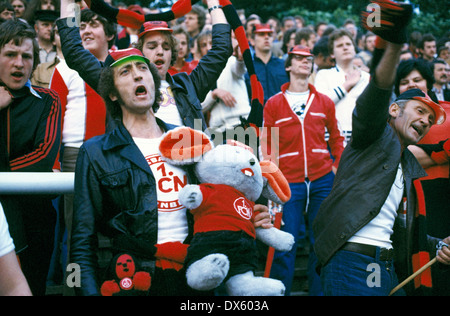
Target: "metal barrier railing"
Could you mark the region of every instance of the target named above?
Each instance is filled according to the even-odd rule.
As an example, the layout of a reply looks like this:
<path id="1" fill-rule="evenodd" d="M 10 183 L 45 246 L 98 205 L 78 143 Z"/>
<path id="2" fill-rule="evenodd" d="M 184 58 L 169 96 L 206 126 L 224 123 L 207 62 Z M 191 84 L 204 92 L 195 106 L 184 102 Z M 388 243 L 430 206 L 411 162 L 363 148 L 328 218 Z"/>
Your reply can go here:
<path id="1" fill-rule="evenodd" d="M 74 172 L 37 173 L 27 172 L 28 173 L 14 172 L 0 172 L 0 194 L 10 195 L 15 194 L 69 194 L 74 192 Z"/>

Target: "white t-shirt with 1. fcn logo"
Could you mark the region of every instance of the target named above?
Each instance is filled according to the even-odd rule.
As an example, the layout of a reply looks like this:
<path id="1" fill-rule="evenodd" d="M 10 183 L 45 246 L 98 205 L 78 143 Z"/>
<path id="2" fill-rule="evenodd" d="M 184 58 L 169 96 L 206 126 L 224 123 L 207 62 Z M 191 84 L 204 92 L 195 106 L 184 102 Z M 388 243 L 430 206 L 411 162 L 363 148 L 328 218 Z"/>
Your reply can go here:
<path id="1" fill-rule="evenodd" d="M 187 209 L 179 203 L 178 198 L 179 191 L 188 184 L 186 172 L 180 168 L 169 164 L 161 159 L 158 148 L 162 138 L 153 139 L 133 138 L 136 144 L 143 154 L 155 178 L 157 186 L 158 212 L 158 244 L 178 241 L 183 242 L 188 234 L 187 216 L 186 215 Z"/>

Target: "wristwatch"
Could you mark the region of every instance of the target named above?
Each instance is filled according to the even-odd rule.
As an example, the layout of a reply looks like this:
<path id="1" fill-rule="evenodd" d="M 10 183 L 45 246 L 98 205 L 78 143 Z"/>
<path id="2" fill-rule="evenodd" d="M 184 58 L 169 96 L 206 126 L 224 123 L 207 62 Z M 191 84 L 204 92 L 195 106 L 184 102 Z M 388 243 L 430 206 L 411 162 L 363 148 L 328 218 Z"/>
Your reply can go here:
<path id="1" fill-rule="evenodd" d="M 220 9 L 224 6 L 220 5 L 215 5 L 210 8 L 208 8 L 208 12 L 210 13 L 214 10 L 216 9 Z"/>

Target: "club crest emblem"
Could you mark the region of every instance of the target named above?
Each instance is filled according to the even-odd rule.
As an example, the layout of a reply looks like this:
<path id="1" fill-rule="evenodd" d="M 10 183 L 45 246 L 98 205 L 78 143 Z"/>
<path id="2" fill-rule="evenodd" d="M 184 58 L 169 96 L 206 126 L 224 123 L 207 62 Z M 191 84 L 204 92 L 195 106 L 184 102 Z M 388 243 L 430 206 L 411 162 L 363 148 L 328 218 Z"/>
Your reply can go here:
<path id="1" fill-rule="evenodd" d="M 234 207 L 237 213 L 242 217 L 247 220 L 250 220 L 252 216 L 253 211 L 252 207 L 247 201 L 244 197 L 240 197 L 234 201 Z"/>

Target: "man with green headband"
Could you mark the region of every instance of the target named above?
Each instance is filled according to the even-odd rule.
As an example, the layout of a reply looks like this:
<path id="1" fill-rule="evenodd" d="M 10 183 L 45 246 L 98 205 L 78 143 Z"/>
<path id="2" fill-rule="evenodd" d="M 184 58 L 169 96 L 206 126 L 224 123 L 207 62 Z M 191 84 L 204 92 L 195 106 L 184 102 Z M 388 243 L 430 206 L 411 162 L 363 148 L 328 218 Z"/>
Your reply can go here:
<path id="1" fill-rule="evenodd" d="M 183 281 L 183 276 L 174 269 L 162 271 L 160 280 L 170 280 L 174 285 L 172 289 L 164 282 L 159 282 L 154 274 L 158 226 L 169 220 L 173 221 L 173 228 L 178 233 L 172 235 L 178 247 L 183 248 L 182 244 L 188 235 L 186 212 L 180 211 L 159 215 L 158 208 L 162 198 L 172 198 L 173 196 L 160 197 L 158 182 L 160 176 L 157 169 L 162 168 L 171 173 L 170 181 L 188 178 L 182 169 L 167 169 L 168 165 L 157 159 L 159 142 L 164 132 L 174 127 L 156 118 L 155 113 L 158 108 L 160 79 L 156 68 L 138 49 L 130 48 L 113 52 L 106 58 L 99 82 L 99 91 L 104 100 L 109 113 L 118 123 L 115 129 L 103 136 L 95 137 L 85 142 L 81 148 L 77 162 L 75 187 L 73 227 L 70 256 L 72 263 L 79 264 L 81 271 L 81 287 L 74 289 L 81 295 L 107 295 L 118 294 L 101 288 L 104 281 L 114 279 L 114 275 L 110 275 L 103 279 L 99 279 L 103 274 L 96 258 L 98 251 L 98 232 L 112 240 L 111 256 L 115 256 L 121 252 L 131 255 L 147 268 L 136 267 L 136 271 L 141 270 L 148 272 L 153 276 L 151 289 L 166 295 L 181 294 L 178 290 L 188 290 Z M 155 164 L 148 163 L 156 158 Z M 171 215 L 170 219 L 163 215 Z M 141 243 L 145 245 L 143 249 Z"/>
<path id="2" fill-rule="evenodd" d="M 114 278 L 114 273 L 103 279 L 97 258 L 99 233 L 111 240 L 110 258 L 104 261 L 115 264 L 115 256 L 124 253 L 135 257 L 136 271 L 145 271 L 151 274 L 151 286 L 148 295 L 203 295 L 212 293 L 200 293 L 189 288 L 186 283 L 183 262 L 192 232 L 192 219 L 185 208 L 178 203 L 178 193 L 181 188 L 196 180 L 185 170 L 166 163 L 160 158 L 159 145 L 164 133 L 176 126 L 167 124 L 155 116 L 159 106 L 161 80 L 156 67 L 137 48 L 113 51 L 106 59 L 99 81 L 99 90 L 109 112 L 118 125 L 105 135 L 92 138 L 84 143 L 80 149 L 76 167 L 73 227 L 70 258 L 72 263 L 80 265 L 81 287 L 75 288 L 79 295 L 103 295 L 124 294 L 101 286 L 104 282 Z M 269 224 L 267 211 L 259 215 L 255 220 L 255 226 L 265 226 Z"/>

